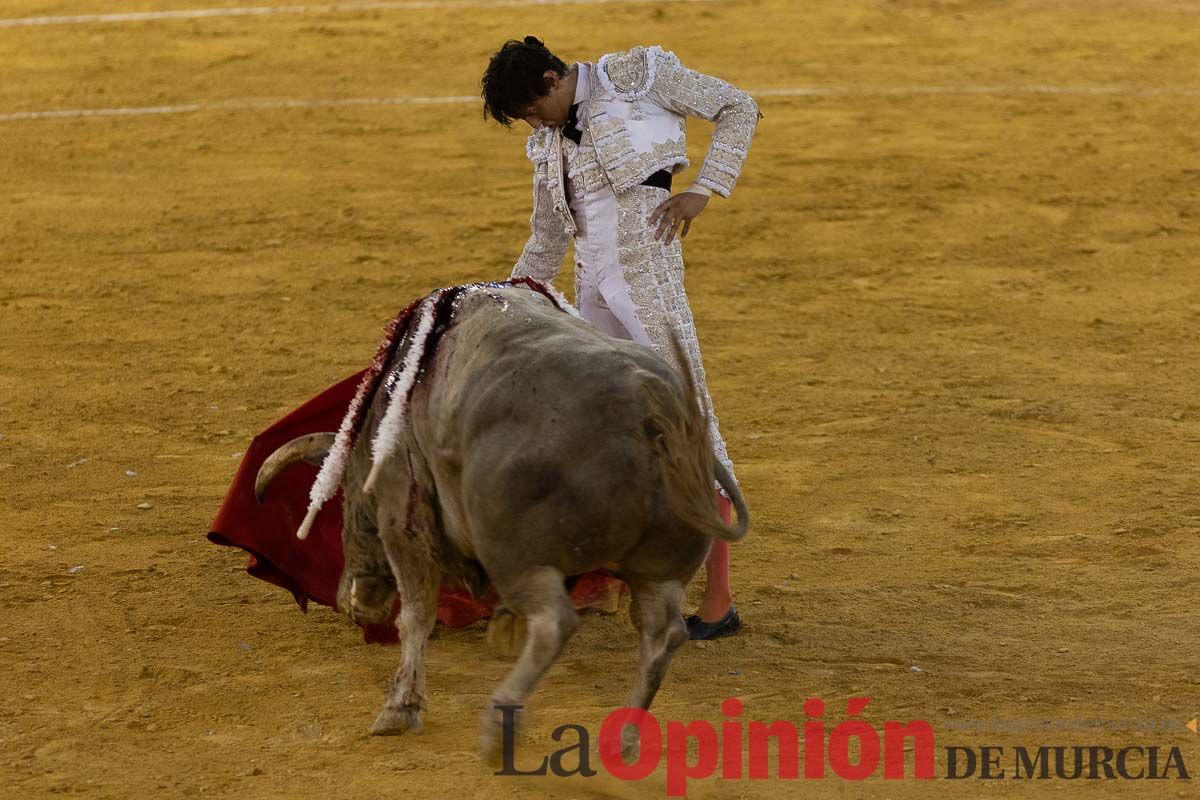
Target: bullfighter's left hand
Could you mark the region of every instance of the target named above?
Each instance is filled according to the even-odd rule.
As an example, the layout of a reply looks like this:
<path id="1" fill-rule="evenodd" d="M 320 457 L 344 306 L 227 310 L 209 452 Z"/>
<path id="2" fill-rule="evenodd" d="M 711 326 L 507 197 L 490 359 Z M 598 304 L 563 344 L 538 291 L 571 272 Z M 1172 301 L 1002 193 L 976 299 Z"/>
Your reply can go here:
<path id="1" fill-rule="evenodd" d="M 655 240 L 661 239 L 665 244 L 669 244 L 678 232 L 679 238 L 685 238 L 689 231 L 693 219 L 703 211 L 707 204 L 709 197 L 695 192 L 682 192 L 673 196 L 656 207 L 649 217 L 650 225 L 656 225 Z"/>

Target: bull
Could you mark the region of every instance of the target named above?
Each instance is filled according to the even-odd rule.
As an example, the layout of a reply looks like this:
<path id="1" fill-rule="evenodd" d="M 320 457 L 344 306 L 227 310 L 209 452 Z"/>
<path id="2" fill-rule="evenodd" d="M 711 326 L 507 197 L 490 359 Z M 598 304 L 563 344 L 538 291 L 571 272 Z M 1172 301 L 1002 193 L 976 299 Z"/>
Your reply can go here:
<path id="1" fill-rule="evenodd" d="M 381 735 L 420 731 L 427 706 L 425 648 L 436 619 L 438 588 L 443 581 L 479 587 L 490 580 L 505 607 L 524 622 L 524 641 L 514 666 L 491 696 L 482 724 L 481 743 L 484 759 L 494 759 L 501 740 L 500 706 L 521 706 L 579 624 L 563 579 L 615 564 L 631 588 L 631 618 L 641 638 L 638 672 L 626 705 L 648 710 L 677 648 L 688 638 L 680 607 L 685 588 L 705 559 L 713 537 L 736 542 L 745 535 L 750 517 L 734 479 L 713 455 L 706 420 L 688 370 L 677 370 L 648 347 L 610 337 L 563 309 L 551 290 L 531 282 L 462 286 L 423 301 L 439 326 L 435 347 L 416 323 L 384 359 L 377 384 L 367 391 L 352 442 L 342 440 L 343 542 L 345 561 L 336 606 L 357 622 L 385 622 L 398 592 L 402 602 L 396 622 L 401 641 L 401 659 L 371 733 Z M 339 452 L 337 434 L 303 436 L 281 447 L 262 464 L 255 487 L 260 500 L 275 475 L 299 459 L 324 466 Z M 723 524 L 716 507 L 713 479 L 730 497 L 738 516 L 736 527 Z M 636 728 L 625 729 L 624 751 L 636 752 Z M 392 406 L 403 403 L 403 424 L 397 427 Z M 380 434 L 390 425 L 394 441 L 380 445 Z M 677 363 L 685 363 L 676 341 Z"/>

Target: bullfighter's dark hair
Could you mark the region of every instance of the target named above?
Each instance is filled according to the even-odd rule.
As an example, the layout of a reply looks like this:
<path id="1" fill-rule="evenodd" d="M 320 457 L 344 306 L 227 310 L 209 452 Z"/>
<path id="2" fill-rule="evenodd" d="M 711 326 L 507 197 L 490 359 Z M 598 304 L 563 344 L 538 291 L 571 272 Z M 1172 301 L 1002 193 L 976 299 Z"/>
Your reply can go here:
<path id="1" fill-rule="evenodd" d="M 542 41 L 533 36 L 527 36 L 521 41 L 509 40 L 493 55 L 481 80 L 481 95 L 484 102 L 483 115 L 485 119 L 491 118 L 508 128 L 512 122 L 522 118 L 531 104 L 549 93 L 550 87 L 544 72 L 552 70 L 561 77 L 567 74 L 566 64 L 546 47 Z"/>

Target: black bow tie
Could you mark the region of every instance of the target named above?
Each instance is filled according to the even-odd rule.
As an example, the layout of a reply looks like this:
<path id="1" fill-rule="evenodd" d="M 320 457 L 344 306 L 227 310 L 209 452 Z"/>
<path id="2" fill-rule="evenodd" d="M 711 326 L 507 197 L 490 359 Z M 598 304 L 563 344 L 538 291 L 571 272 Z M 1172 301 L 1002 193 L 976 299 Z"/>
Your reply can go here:
<path id="1" fill-rule="evenodd" d="M 579 103 L 571 105 L 567 120 L 562 129 L 563 135 L 575 142 L 577 144 L 581 143 L 582 132 L 576 127 L 578 122 L 578 113 Z"/>

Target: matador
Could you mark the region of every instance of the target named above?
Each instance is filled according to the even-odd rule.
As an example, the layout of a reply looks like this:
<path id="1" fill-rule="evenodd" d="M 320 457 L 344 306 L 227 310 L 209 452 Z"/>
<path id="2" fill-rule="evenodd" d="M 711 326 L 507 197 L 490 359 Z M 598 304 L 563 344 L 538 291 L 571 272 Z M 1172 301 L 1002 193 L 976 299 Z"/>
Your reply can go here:
<path id="1" fill-rule="evenodd" d="M 728 198 L 740 173 L 761 114 L 752 96 L 727 82 L 689 69 L 672 53 L 657 46 L 637 47 L 568 66 L 534 37 L 509 41 L 493 56 L 481 83 L 485 114 L 506 126 L 521 119 L 533 128 L 525 150 L 534 167 L 531 233 L 511 273 L 549 283 L 557 277 L 569 245 L 574 238 L 575 301 L 583 318 L 611 335 L 644 343 L 674 363 L 671 333 L 682 343 L 687 363 L 675 366 L 691 372 L 707 414 L 716 457 L 734 473 L 708 390 L 693 317 L 684 288 L 684 266 L 680 242 L 713 193 Z M 741 624 L 728 582 L 728 543 L 715 541 L 706 564 L 705 596 L 697 613 L 688 618 L 689 635 L 696 640 L 737 634 Z M 711 143 L 693 186 L 672 196 L 672 179 L 688 166 L 684 121 L 689 115 L 715 123 Z"/>

